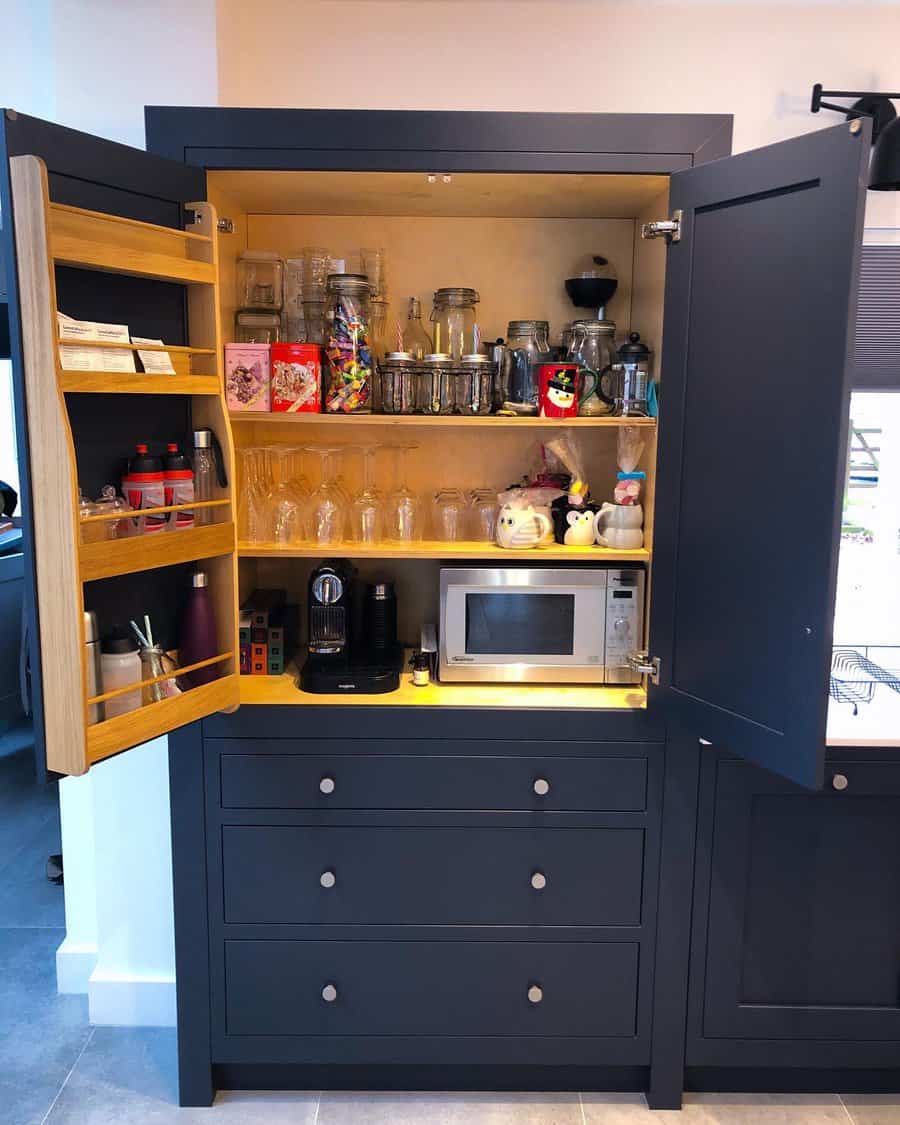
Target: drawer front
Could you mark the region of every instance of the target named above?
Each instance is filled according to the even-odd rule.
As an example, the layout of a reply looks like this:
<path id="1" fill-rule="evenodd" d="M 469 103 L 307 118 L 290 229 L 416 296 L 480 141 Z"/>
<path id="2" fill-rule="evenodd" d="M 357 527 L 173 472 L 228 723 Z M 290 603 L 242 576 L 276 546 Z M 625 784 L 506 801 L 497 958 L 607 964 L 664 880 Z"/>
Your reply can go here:
<path id="1" fill-rule="evenodd" d="M 314 809 L 383 809 L 583 811 L 644 811 L 647 801 L 647 759 L 643 757 L 531 757 L 511 756 L 378 755 L 375 742 L 341 744 L 347 751 L 333 750 L 326 754 L 242 753 L 225 752 L 221 756 L 221 802 L 223 808 Z M 365 754 L 354 754 L 351 748 L 365 749 Z"/>
<path id="2" fill-rule="evenodd" d="M 222 829 L 225 922 L 230 923 L 357 924 L 414 924 L 607 925 L 640 923 L 644 842 L 643 829 L 491 828 L 349 828 L 228 825 Z"/>
<path id="3" fill-rule="evenodd" d="M 637 943 L 433 942 L 347 942 L 229 940 L 225 944 L 227 1034 L 252 1036 L 419 1035 L 629 1037 L 635 1035 L 638 951 Z"/>

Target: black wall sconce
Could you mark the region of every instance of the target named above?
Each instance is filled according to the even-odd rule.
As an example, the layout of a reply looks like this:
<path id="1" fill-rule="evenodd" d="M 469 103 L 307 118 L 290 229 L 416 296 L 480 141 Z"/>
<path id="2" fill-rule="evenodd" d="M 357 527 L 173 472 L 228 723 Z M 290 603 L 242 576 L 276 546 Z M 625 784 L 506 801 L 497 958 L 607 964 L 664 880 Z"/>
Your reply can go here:
<path id="1" fill-rule="evenodd" d="M 843 113 L 848 121 L 862 116 L 872 119 L 872 140 L 873 150 L 869 173 L 869 189 L 883 191 L 900 190 L 900 121 L 891 99 L 900 97 L 900 93 L 883 93 L 859 91 L 824 90 L 821 84 L 815 84 L 812 93 L 811 112 L 817 113 L 822 109 Z M 829 97 L 859 99 L 850 107 L 837 105 L 822 99 Z"/>

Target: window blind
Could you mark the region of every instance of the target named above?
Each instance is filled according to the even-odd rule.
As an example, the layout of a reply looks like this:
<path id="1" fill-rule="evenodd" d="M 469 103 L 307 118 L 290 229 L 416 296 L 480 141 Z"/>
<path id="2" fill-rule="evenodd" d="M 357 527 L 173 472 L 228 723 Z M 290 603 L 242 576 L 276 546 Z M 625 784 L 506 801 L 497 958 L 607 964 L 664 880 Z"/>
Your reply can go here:
<path id="1" fill-rule="evenodd" d="M 853 389 L 858 390 L 900 390 L 900 246 L 864 245 L 862 249 L 853 368 Z"/>

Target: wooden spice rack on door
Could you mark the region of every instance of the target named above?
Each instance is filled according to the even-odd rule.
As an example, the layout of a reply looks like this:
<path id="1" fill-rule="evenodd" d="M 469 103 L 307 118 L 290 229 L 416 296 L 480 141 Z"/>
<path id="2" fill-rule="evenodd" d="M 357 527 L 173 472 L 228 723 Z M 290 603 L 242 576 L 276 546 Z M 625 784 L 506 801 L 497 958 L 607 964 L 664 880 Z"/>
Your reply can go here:
<path id="1" fill-rule="evenodd" d="M 235 481 L 232 435 L 224 395 L 219 317 L 217 227 L 214 207 L 204 202 L 189 205 L 194 217 L 189 230 L 170 228 L 49 202 L 46 166 L 35 156 L 20 156 L 10 160 L 29 438 L 32 509 L 47 769 L 61 774 L 84 774 L 91 764 L 218 710 L 234 708 L 239 704 L 238 645 L 238 588 L 234 498 L 230 488 L 215 488 L 212 523 L 158 536 L 81 543 L 75 451 L 66 400 L 67 392 L 106 394 L 180 394 L 190 397 L 193 427 L 211 427 L 219 437 L 229 482 Z M 222 674 L 211 683 L 89 726 L 83 583 L 201 559 L 209 573 L 221 653 L 215 660 Z M 186 286 L 189 346 L 167 346 L 176 374 L 158 375 L 62 370 L 59 358 L 55 265 L 175 282 Z"/>

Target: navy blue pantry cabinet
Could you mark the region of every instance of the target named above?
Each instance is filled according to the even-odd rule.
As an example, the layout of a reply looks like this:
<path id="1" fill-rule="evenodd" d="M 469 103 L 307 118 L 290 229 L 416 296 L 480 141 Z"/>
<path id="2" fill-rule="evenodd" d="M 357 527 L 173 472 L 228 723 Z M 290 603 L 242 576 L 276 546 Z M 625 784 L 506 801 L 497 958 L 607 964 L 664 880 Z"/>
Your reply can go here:
<path id="1" fill-rule="evenodd" d="M 683 1081 L 698 779 L 709 742 L 809 788 L 823 783 L 826 691 L 849 385 L 847 366 L 869 133 L 842 126 L 730 158 L 730 118 L 713 116 L 433 113 L 153 108 L 147 109 L 148 154 L 7 113 L 3 126 L 7 155 L 39 155 L 48 167 L 51 200 L 178 229 L 186 206 L 216 193 L 217 176 L 259 172 L 550 174 L 666 178 L 676 230 L 666 253 L 661 421 L 649 641 L 657 665 L 645 711 L 249 706 L 173 730 L 171 749 L 181 1100 L 206 1105 L 217 1086 L 324 1084 L 649 1087 L 652 1105 L 678 1105 Z M 183 293 L 151 286 L 143 296 L 154 335 L 180 343 L 188 326 Z M 58 269 L 57 286 L 71 313 L 129 319 L 114 286 L 94 290 L 87 309 L 83 280 Z M 179 396 L 134 395 L 139 422 L 159 436 L 190 423 L 190 410 Z M 95 421 L 86 407 L 78 473 L 99 487 L 111 415 Z M 19 401 L 24 395 L 21 317 L 14 284 L 8 305 Z M 757 507 L 787 479 L 797 488 L 798 504 L 773 511 L 762 536 Z M 176 598 L 164 567 L 144 592 L 163 621 Z M 32 658 L 36 705 L 41 708 L 39 645 Z M 5 225 L 4 261 L 14 262 L 14 228 Z M 4 160 L 1 204 L 10 213 L 9 183 Z M 40 603 L 33 601 L 32 639 L 40 634 Z"/>

